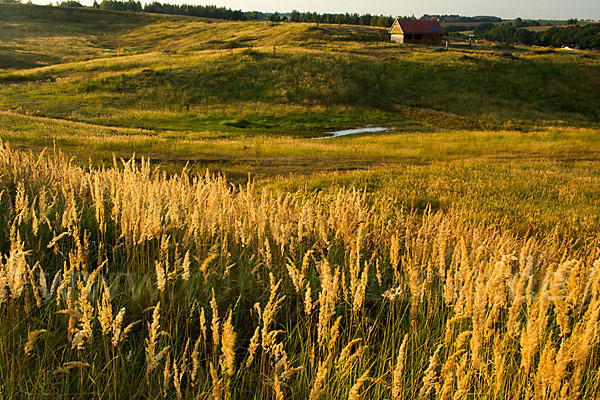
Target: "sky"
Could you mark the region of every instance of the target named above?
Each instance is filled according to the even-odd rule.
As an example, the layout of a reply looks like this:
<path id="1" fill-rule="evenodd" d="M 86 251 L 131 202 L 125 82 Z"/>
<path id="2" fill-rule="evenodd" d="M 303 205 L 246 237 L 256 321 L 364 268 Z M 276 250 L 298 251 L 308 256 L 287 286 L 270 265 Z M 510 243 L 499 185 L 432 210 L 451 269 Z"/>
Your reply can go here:
<path id="1" fill-rule="evenodd" d="M 266 12 L 288 12 L 294 9 L 301 11 L 315 11 L 321 13 L 342 13 L 349 12 L 379 14 L 398 16 L 413 15 L 419 17 L 424 14 L 457 14 L 466 16 L 483 15 L 491 15 L 509 19 L 519 17 L 531 19 L 565 19 L 572 18 L 600 20 L 600 0 L 488 0 L 456 0 L 452 1 L 442 0 L 416 1 L 382 0 L 254 0 L 208 0 L 204 1 L 192 0 L 157 0 L 163 3 L 209 4 L 247 11 L 256 10 Z M 94 0 L 80 0 L 82 4 L 90 5 Z M 34 0 L 35 3 L 48 4 L 49 0 Z M 152 0 L 141 0 L 142 4 Z"/>

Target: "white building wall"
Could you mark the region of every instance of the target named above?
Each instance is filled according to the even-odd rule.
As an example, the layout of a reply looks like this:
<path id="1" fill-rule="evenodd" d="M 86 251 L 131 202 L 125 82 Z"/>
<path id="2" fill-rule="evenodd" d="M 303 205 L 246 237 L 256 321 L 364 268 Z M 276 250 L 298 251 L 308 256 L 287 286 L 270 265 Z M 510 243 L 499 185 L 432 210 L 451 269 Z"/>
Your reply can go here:
<path id="1" fill-rule="evenodd" d="M 391 41 L 397 43 L 404 43 L 404 35 L 400 34 L 391 34 Z"/>

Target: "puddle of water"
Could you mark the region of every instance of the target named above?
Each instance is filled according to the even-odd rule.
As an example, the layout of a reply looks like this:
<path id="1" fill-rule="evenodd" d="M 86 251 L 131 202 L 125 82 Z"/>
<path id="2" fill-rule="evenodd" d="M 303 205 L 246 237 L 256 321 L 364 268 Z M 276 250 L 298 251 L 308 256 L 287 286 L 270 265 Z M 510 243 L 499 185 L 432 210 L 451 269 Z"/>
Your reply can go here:
<path id="1" fill-rule="evenodd" d="M 332 136 L 318 137 L 313 139 L 326 139 L 354 134 L 361 133 L 372 133 L 383 132 L 387 130 L 387 128 L 379 127 L 366 127 L 364 128 L 360 128 L 344 130 L 332 132 L 328 133 Z"/>

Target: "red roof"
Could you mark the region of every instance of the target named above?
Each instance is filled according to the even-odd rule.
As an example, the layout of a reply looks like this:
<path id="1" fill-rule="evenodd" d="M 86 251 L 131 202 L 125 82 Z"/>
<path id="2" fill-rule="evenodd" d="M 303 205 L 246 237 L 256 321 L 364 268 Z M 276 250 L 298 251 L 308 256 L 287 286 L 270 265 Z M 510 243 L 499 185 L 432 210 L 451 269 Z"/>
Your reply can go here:
<path id="1" fill-rule="evenodd" d="M 398 21 L 402 30 L 404 34 L 436 34 L 445 35 L 444 31 L 439 22 L 434 20 L 422 20 L 402 19 L 398 19 Z"/>

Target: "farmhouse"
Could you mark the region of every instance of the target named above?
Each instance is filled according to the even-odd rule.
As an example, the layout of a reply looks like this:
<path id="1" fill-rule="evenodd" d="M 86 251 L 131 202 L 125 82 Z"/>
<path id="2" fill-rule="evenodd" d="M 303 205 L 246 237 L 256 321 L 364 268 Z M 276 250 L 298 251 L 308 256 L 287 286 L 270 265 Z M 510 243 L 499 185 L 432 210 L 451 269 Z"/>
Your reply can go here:
<path id="1" fill-rule="evenodd" d="M 422 20 L 402 19 L 396 18 L 392 26 L 389 31 L 391 35 L 391 41 L 396 43 L 419 44 L 441 45 L 445 34 L 439 22 L 434 20 Z"/>

